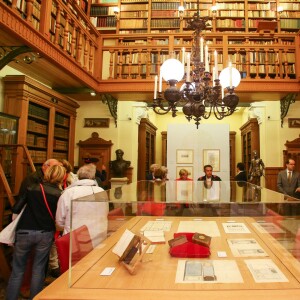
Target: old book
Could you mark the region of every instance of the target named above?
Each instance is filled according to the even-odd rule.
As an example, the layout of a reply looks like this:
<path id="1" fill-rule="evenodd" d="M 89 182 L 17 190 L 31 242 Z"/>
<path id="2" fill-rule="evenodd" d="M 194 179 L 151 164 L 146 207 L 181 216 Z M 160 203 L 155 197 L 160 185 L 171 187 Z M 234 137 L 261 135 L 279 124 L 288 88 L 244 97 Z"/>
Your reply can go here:
<path id="1" fill-rule="evenodd" d="M 182 236 L 179 236 L 175 238 L 168 241 L 170 247 L 172 247 L 177 246 L 183 244 L 187 242 L 187 237 L 184 235 L 180 235 Z"/>
<path id="2" fill-rule="evenodd" d="M 211 241 L 211 237 L 204 234 L 199 233 L 195 233 L 192 238 L 192 241 L 195 243 L 209 248 L 210 246 Z"/>

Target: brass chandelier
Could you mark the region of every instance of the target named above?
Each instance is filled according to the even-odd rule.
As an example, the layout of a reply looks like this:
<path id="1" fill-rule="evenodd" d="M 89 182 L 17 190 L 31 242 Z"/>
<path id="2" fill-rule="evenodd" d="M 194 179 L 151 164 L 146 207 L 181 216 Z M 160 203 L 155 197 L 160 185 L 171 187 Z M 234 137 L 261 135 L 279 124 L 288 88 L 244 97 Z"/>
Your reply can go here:
<path id="1" fill-rule="evenodd" d="M 208 17 L 200 18 L 199 7 L 199 0 L 197 2 L 197 10 L 192 19 L 187 21 L 188 25 L 187 28 L 193 30 L 193 37 L 191 53 L 182 52 L 182 62 L 173 58 L 167 59 L 161 66 L 160 71 L 159 82 L 157 76 L 155 77 L 154 98 L 151 106 L 156 114 L 163 115 L 171 111 L 174 118 L 180 106 L 183 112 L 188 121 L 194 119 L 197 129 L 202 118 L 207 119 L 213 114 L 220 120 L 234 112 L 239 101 L 239 97 L 233 92 L 240 82 L 241 78 L 239 71 L 231 66 L 231 62 L 219 75 L 218 68 L 217 52 L 214 50 L 214 65 L 212 75 L 210 72 L 208 46 L 204 46 L 204 40 L 201 32 L 207 28 Z M 162 79 L 168 82 L 169 87 L 162 93 Z M 184 77 L 185 81 L 179 89 L 175 85 L 183 79 Z M 227 92 L 224 97 L 224 88 L 226 88 Z M 186 55 L 186 71 L 185 68 L 185 53 Z M 160 86 L 157 93 L 157 85 Z"/>

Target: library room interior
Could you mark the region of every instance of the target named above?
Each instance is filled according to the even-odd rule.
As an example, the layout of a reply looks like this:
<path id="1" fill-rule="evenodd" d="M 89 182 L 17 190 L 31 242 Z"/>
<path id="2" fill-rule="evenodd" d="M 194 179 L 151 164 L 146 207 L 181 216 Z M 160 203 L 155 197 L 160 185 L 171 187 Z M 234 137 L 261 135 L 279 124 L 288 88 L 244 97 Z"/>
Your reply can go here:
<path id="1" fill-rule="evenodd" d="M 300 2 L 296 0 L 71 0 L 0 0 L 0 298 L 15 299 L 139 299 L 205 298 L 210 300 L 222 297 L 238 300 L 249 295 L 256 299 L 300 299 Z M 35 286 L 38 255 L 37 245 L 32 245 L 23 258 L 21 277 L 16 275 L 16 260 L 21 251 L 21 234 L 45 233 L 45 224 L 33 225 L 31 196 L 35 186 L 38 190 L 45 214 L 50 218 L 48 211 L 56 213 L 56 223 L 62 220 L 62 205 L 66 205 L 63 226 L 48 252 L 40 290 Z M 61 181 L 54 186 L 59 193 L 50 211 L 39 188 L 40 183 L 49 194 L 50 175 L 53 170 L 67 172 L 69 183 Z M 5 242 L 3 236 L 14 225 L 14 243 Z M 53 257 L 59 274 L 54 277 L 49 268 Z M 16 209 L 22 198 L 27 204 L 21 213 Z M 55 215 L 49 221 L 54 232 Z M 64 167 L 52 166 L 53 160 Z M 186 179 L 179 178 L 182 172 L 187 174 Z M 15 289 L 17 298 L 8 292 Z M 246 181 L 239 180 L 242 171 Z"/>

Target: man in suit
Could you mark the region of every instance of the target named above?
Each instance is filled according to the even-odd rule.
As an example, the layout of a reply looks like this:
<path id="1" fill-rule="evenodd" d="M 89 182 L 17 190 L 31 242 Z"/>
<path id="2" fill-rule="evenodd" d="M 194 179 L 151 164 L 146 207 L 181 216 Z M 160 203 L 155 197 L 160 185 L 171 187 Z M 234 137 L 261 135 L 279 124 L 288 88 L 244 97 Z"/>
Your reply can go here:
<path id="1" fill-rule="evenodd" d="M 205 164 L 204 169 L 205 176 L 202 176 L 198 178 L 198 181 L 203 181 L 207 183 L 209 186 L 211 182 L 214 181 L 221 181 L 221 178 L 217 176 L 212 174 L 213 168 L 211 165 L 206 165 Z"/>
<path id="2" fill-rule="evenodd" d="M 237 175 L 235 177 L 235 181 L 242 181 L 246 182 L 247 180 L 247 175 L 245 171 L 245 167 L 244 163 L 240 162 L 237 165 Z"/>
<path id="3" fill-rule="evenodd" d="M 277 185 L 278 191 L 286 195 L 300 199 L 300 176 L 299 172 L 295 171 L 294 172 L 295 166 L 295 161 L 292 159 L 288 159 L 286 163 L 286 170 L 279 172 L 277 180 Z"/>

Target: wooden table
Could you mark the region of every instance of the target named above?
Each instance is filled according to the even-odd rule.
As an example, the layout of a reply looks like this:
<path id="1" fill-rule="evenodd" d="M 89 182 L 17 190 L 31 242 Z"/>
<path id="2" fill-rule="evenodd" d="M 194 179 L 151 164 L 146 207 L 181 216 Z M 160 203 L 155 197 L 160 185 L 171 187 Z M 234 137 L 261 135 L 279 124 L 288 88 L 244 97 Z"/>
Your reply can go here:
<path id="1" fill-rule="evenodd" d="M 138 268 L 136 275 L 130 275 L 126 269 L 118 262 L 118 257 L 111 251 L 114 246 L 126 228 L 136 233 L 150 220 L 155 220 L 155 217 L 134 217 L 125 224 L 106 240 L 104 244 L 94 250 L 72 268 L 71 275 L 71 287 L 68 286 L 69 271 L 63 274 L 49 286 L 44 289 L 35 299 L 80 299 L 131 300 L 135 299 L 152 300 L 162 299 L 166 300 L 183 299 L 204 299 L 208 300 L 215 299 L 242 300 L 253 299 L 290 299 L 300 299 L 300 263 L 270 235 L 266 233 L 261 233 L 251 224 L 256 221 L 248 217 L 217 218 L 211 217 L 201 219 L 216 221 L 221 235 L 212 239 L 210 260 L 225 259 L 218 257 L 217 251 L 226 251 L 227 255 L 226 259 L 235 260 L 243 278 L 244 283 L 175 283 L 175 277 L 179 258 L 171 257 L 168 252 L 169 248 L 168 244 L 158 244 L 153 254 L 146 254 L 144 261 Z M 255 238 L 260 245 L 268 254 L 270 258 L 287 278 L 289 282 L 271 283 L 256 283 L 244 262 L 246 258 L 233 256 L 227 242 L 227 238 Z M 250 234 L 226 234 L 221 224 L 229 220 L 244 223 L 251 230 Z M 164 217 L 164 220 L 172 220 L 171 232 L 166 232 L 166 241 L 173 237 L 173 233 L 177 231 L 178 225 L 181 220 L 192 220 L 196 218 L 178 217 Z M 115 271 L 109 276 L 99 276 L 105 267 L 116 267 Z"/>

